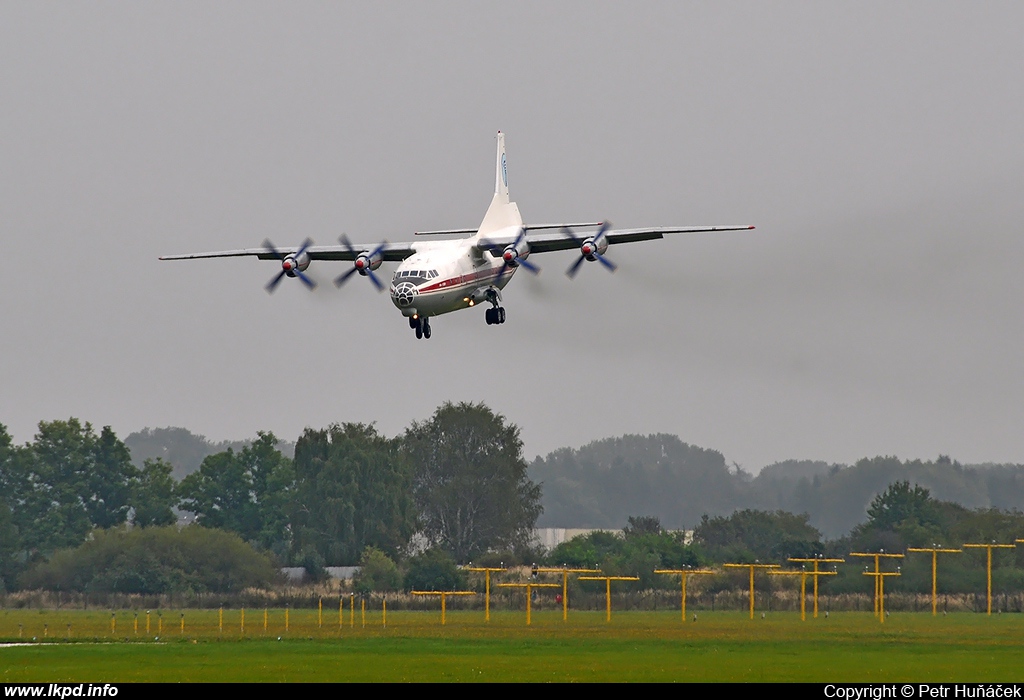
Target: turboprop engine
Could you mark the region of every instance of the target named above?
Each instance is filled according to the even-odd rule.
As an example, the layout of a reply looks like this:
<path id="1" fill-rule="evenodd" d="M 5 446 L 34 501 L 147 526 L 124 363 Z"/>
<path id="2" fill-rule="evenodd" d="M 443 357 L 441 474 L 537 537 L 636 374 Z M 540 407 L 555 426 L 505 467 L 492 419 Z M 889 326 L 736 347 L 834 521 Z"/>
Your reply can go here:
<path id="1" fill-rule="evenodd" d="M 584 261 L 599 262 L 610 271 L 614 272 L 617 266 L 604 256 L 608 248 L 608 240 L 606 233 L 610 226 L 607 222 L 602 224 L 596 234 L 580 242 L 570 229 L 563 227 L 563 234 L 580 245 L 580 255 L 568 269 L 566 274 L 572 279 Z"/>
<path id="2" fill-rule="evenodd" d="M 303 273 L 309 267 L 311 259 L 306 251 L 312 244 L 312 240 L 307 238 L 295 253 L 282 254 L 268 239 L 264 241 L 264 248 L 269 249 L 270 253 L 281 261 L 281 271 L 266 286 L 267 292 L 273 292 L 281 280 L 286 276 L 292 278 L 297 277 L 311 289 L 315 288 L 316 283 Z"/>
<path id="3" fill-rule="evenodd" d="M 357 254 L 354 248 L 346 235 L 342 234 L 339 239 L 342 245 L 346 247 L 353 256 L 353 268 L 336 278 L 334 282 L 337 287 L 342 286 L 352 275 L 357 273 L 364 277 L 368 277 L 378 291 L 382 291 L 384 286 L 374 273 L 381 265 L 383 261 L 383 251 L 388 242 L 383 242 L 372 251 L 363 251 Z"/>
<path id="4" fill-rule="evenodd" d="M 516 267 L 526 260 L 530 254 L 529 247 L 526 241 L 522 240 L 521 242 L 507 246 L 502 253 L 502 257 L 506 265 L 510 267 Z"/>

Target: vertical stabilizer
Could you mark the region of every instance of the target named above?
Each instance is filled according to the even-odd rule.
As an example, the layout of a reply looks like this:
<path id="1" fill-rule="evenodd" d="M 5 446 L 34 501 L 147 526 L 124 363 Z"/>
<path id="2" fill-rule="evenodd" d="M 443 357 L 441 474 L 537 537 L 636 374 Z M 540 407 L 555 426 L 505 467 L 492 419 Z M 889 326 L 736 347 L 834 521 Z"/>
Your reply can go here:
<path id="1" fill-rule="evenodd" d="M 494 193 L 497 197 L 501 197 L 503 202 L 509 203 L 509 195 L 507 175 L 507 165 L 504 139 L 504 135 L 500 130 L 497 134 L 497 146 L 496 167 L 495 188 Z"/>
<path id="2" fill-rule="evenodd" d="M 505 228 L 522 226 L 522 219 L 515 203 L 510 201 L 508 183 L 507 163 L 505 149 L 504 135 L 500 130 L 497 134 L 497 144 L 495 186 L 493 198 L 479 229 L 479 234 L 483 236 Z"/>

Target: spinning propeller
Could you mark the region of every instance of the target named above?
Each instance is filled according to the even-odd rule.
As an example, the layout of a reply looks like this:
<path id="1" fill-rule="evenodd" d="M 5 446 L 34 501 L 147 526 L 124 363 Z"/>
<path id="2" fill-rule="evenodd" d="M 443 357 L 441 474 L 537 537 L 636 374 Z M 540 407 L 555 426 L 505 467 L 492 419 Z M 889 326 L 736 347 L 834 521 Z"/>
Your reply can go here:
<path id="1" fill-rule="evenodd" d="M 596 234 L 581 241 L 570 229 L 562 226 L 562 232 L 580 247 L 580 256 L 568 269 L 566 273 L 570 278 L 574 278 L 579 268 L 584 261 L 598 261 L 613 273 L 618 267 L 604 256 L 608 246 L 606 232 L 610 227 L 610 223 L 602 223 Z"/>
<path id="2" fill-rule="evenodd" d="M 382 252 L 387 245 L 386 240 L 370 253 L 362 252 L 357 255 L 355 249 L 346 235 L 342 234 L 339 239 L 341 243 L 354 256 L 353 268 L 337 277 L 333 283 L 340 288 L 352 275 L 356 273 L 369 278 L 379 292 L 384 290 L 384 285 L 374 273 L 375 269 L 379 268 L 383 261 Z"/>
<path id="3" fill-rule="evenodd" d="M 272 293 L 280 282 L 285 276 L 292 277 L 298 277 L 311 290 L 316 287 L 316 282 L 303 273 L 309 265 L 310 259 L 306 252 L 313 242 L 309 237 L 302 244 L 296 253 L 284 255 L 267 238 L 263 244 L 264 248 L 269 249 L 274 257 L 280 260 L 282 269 L 265 287 L 268 293 Z"/>
<path id="4" fill-rule="evenodd" d="M 495 278 L 499 280 L 509 268 L 521 266 L 537 275 L 541 269 L 526 259 L 529 254 L 529 246 L 526 240 L 526 229 L 522 228 L 519 234 L 513 243 L 505 247 L 502 254 L 503 263 Z M 482 240 L 477 244 L 481 249 L 492 250 L 500 246 L 487 240 Z"/>

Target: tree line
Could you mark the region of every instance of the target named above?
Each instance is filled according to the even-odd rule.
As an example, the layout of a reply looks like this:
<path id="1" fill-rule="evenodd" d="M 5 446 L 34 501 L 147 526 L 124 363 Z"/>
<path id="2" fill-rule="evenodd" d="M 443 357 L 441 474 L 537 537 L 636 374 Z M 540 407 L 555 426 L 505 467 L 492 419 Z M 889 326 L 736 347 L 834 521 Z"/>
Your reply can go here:
<path id="1" fill-rule="evenodd" d="M 518 428 L 481 404 L 445 403 L 426 421 L 413 423 L 402 435 L 389 439 L 367 424 L 341 424 L 318 430 L 308 427 L 294 444 L 294 458 L 286 457 L 273 433 L 259 433 L 254 442 L 207 456 L 196 471 L 175 482 L 172 465 L 161 457 L 146 459 L 141 469 L 133 464 L 127 446 L 106 426 L 98 434 L 91 424 L 74 419 L 40 423 L 34 441 L 15 446 L 6 428 L 0 425 L 0 580 L 7 589 L 18 585 L 19 578 L 65 551 L 82 546 L 95 532 L 127 525 L 144 530 L 175 523 L 180 509 L 199 527 L 231 533 L 249 547 L 272 556 L 277 563 L 304 566 L 315 573 L 327 566 L 355 565 L 369 546 L 395 559 L 406 553 L 415 534 L 424 548 L 437 547 L 461 562 L 488 551 L 525 549 L 540 509 L 540 487 L 529 480 Z"/>
<path id="2" fill-rule="evenodd" d="M 631 435 L 594 441 L 577 449 L 563 448 L 532 461 L 529 478 L 544 485 L 542 527 L 622 528 L 630 515 L 656 515 L 667 528 L 693 529 L 704 515 L 724 517 L 738 510 L 784 511 L 809 514 L 809 522 L 829 538 L 840 538 L 864 521 L 872 498 L 896 481 L 908 481 L 928 489 L 936 498 L 970 508 L 1010 510 L 1024 507 L 1024 464 L 963 465 L 943 454 L 933 460 L 901 460 L 892 456 L 864 458 L 851 465 L 804 460 L 789 460 L 766 466 L 754 477 L 739 465 L 728 463 L 721 452 L 690 445 L 671 434 Z"/>
<path id="3" fill-rule="evenodd" d="M 108 426 L 98 431 L 76 419 L 40 423 L 34 441 L 16 446 L 0 424 L 0 583 L 7 589 L 23 586 L 100 591 L 225 590 L 230 587 L 269 585 L 279 565 L 301 566 L 316 575 L 329 566 L 361 564 L 360 589 L 389 591 L 432 580 L 459 583 L 456 563 L 539 563 L 598 567 L 607 572 L 641 576 L 644 587 L 669 586 L 653 569 L 755 561 L 781 563 L 792 556 L 844 556 L 852 550 L 896 551 L 939 543 L 954 547 L 970 540 L 1011 542 L 1024 534 L 1024 515 L 1014 508 L 966 505 L 934 496 L 916 477 L 952 492 L 983 474 L 1010 504 L 1018 476 L 1013 467 L 967 468 L 945 457 L 928 464 L 880 457 L 849 467 L 812 462 L 778 463 L 754 479 L 714 451 L 687 445 L 674 436 L 632 436 L 596 442 L 577 450 L 560 450 L 526 465 L 518 428 L 481 404 L 445 404 L 397 437 L 384 437 L 371 425 L 350 423 L 305 430 L 294 443 L 282 444 L 272 433 L 259 433 L 252 442 L 209 446 L 192 439 L 185 450 L 160 449 L 156 430 L 134 435 L 150 448 L 141 465 Z M 530 534 L 545 506 L 573 515 L 559 525 L 588 525 L 594 513 L 626 523 L 620 533 L 595 532 L 543 553 L 533 547 Z M 821 514 L 772 506 L 781 503 L 826 503 L 839 488 L 867 500 L 848 509 L 855 524 L 837 536 L 821 526 Z M 972 554 L 950 564 L 955 590 L 974 590 L 980 575 Z M 997 584 L 1024 589 L 1016 553 L 998 557 Z M 167 455 L 202 459 L 179 480 Z M 681 512 L 698 513 L 692 541 L 677 526 Z M 897 588 L 928 572 L 914 559 Z M 850 568 L 844 584 L 860 590 L 860 571 Z M 247 574 L 229 575 L 210 562 L 228 562 Z M 183 512 L 194 528 L 171 527 Z M 730 507 L 755 491 L 761 500 Z M 915 479 L 891 478 L 909 472 Z"/>

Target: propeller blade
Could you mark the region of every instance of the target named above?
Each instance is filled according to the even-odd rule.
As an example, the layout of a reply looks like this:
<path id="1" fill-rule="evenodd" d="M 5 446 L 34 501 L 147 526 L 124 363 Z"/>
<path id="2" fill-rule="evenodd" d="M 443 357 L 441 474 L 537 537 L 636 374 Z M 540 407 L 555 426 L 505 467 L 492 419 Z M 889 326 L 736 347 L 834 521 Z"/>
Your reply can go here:
<path id="1" fill-rule="evenodd" d="M 339 240 L 344 247 L 355 257 L 355 250 L 346 234 L 340 234 Z"/>
<path id="2" fill-rule="evenodd" d="M 273 293 L 277 286 L 286 274 L 287 273 L 283 270 L 275 276 L 265 287 L 266 291 L 269 293 Z"/>
<path id="3" fill-rule="evenodd" d="M 569 268 L 566 273 L 570 279 L 574 278 L 582 264 L 586 259 L 583 255 L 579 255 L 572 265 Z"/>
<path id="4" fill-rule="evenodd" d="M 606 267 L 610 271 L 615 273 L 617 266 L 605 257 L 601 255 L 595 255 L 596 259 Z"/>
<path id="5" fill-rule="evenodd" d="M 334 282 L 335 286 L 340 288 L 352 275 L 357 273 L 357 269 L 353 266 L 351 269 L 335 278 Z"/>
<path id="6" fill-rule="evenodd" d="M 517 257 L 515 261 L 517 264 L 525 268 L 531 272 L 536 275 L 540 273 L 540 268 L 535 265 L 527 260 L 522 258 Z"/>
<path id="7" fill-rule="evenodd" d="M 367 271 L 367 275 L 376 288 L 378 292 L 384 291 L 384 285 L 374 273 L 372 270 L 368 269 Z"/>
<path id="8" fill-rule="evenodd" d="M 285 258 L 277 249 L 272 243 L 269 239 L 265 239 L 263 243 L 263 247 L 269 249 L 271 252 L 277 259 L 282 260 Z"/>
<path id="9" fill-rule="evenodd" d="M 561 230 L 564 235 L 571 240 L 578 246 L 582 246 L 582 242 L 569 228 L 562 226 Z"/>
<path id="10" fill-rule="evenodd" d="M 296 276 L 311 290 L 315 289 L 317 283 L 309 277 L 300 270 L 297 267 L 294 271 Z"/>

